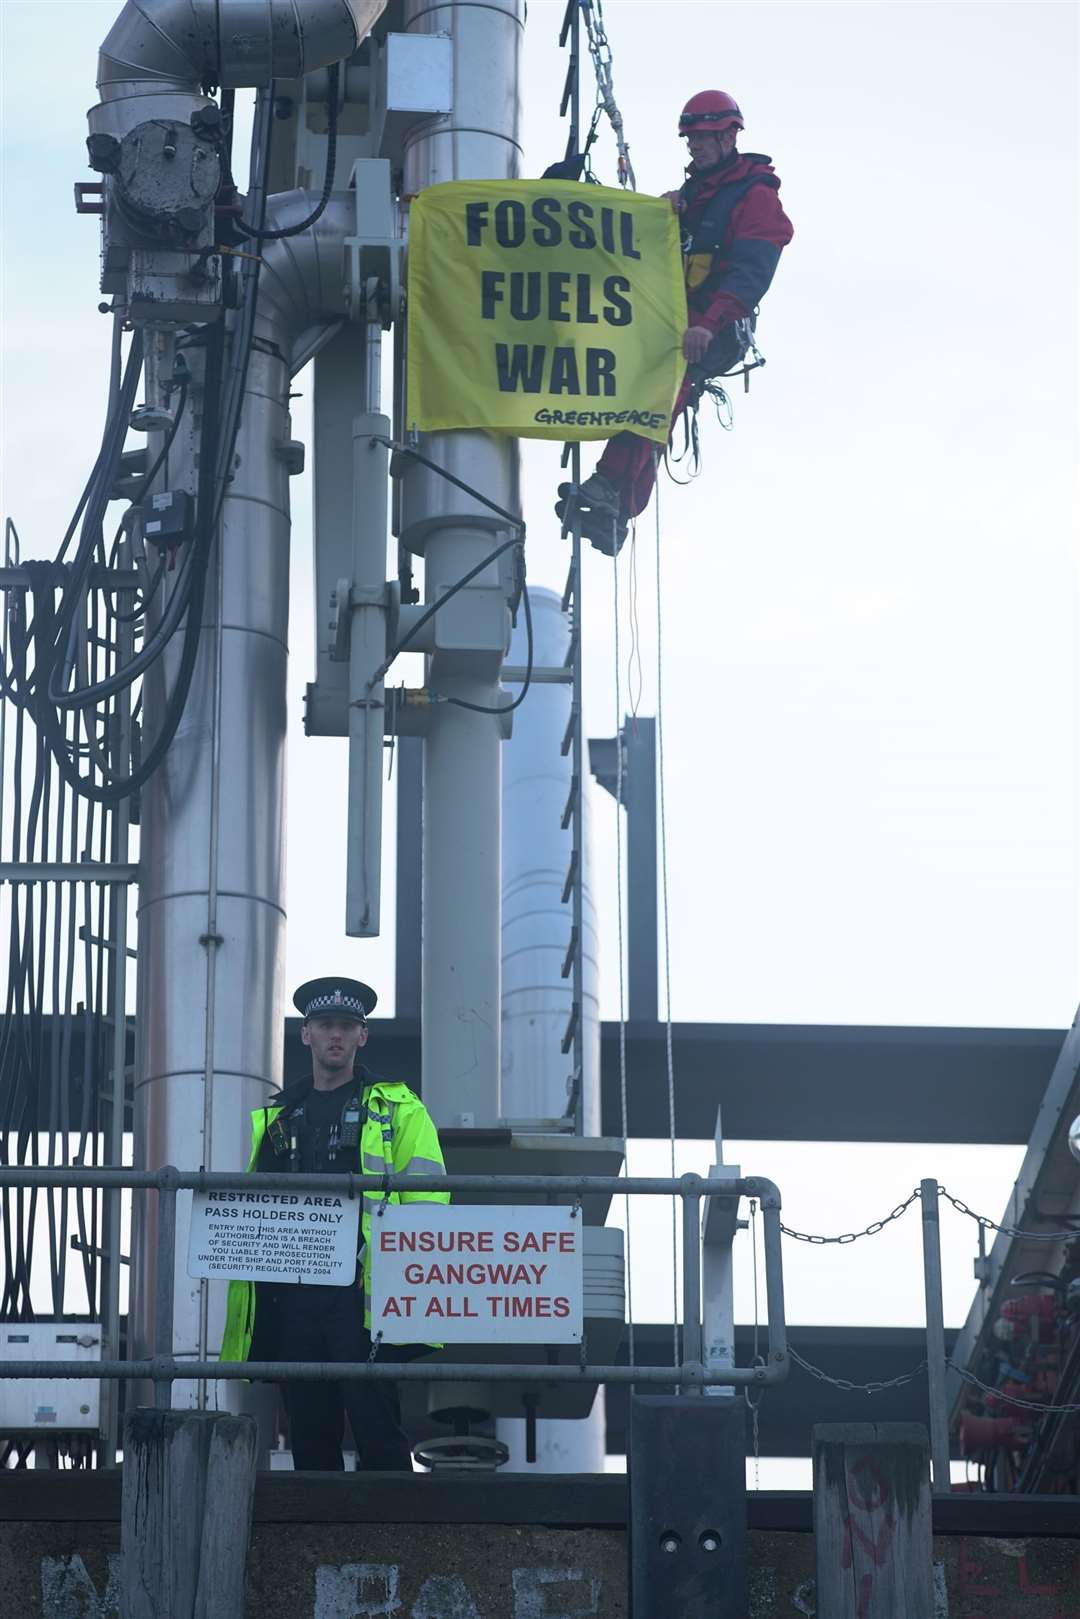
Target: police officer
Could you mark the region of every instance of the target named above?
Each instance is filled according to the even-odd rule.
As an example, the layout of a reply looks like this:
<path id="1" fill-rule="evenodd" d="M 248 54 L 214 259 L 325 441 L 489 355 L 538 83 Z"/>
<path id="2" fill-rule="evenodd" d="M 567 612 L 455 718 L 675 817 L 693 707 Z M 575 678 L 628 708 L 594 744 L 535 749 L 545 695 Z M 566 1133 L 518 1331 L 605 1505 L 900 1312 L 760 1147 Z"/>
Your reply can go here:
<path id="1" fill-rule="evenodd" d="M 419 1098 L 405 1085 L 382 1080 L 355 1061 L 368 1040 L 368 1017 L 377 1002 L 374 990 L 357 980 L 334 976 L 309 981 L 296 990 L 294 1003 L 304 1019 L 300 1038 L 311 1053 L 312 1075 L 282 1090 L 269 1106 L 254 1111 L 250 1170 L 313 1173 L 363 1172 L 428 1175 L 445 1173 L 436 1128 Z M 372 1352 L 370 1305 L 370 1217 L 385 1195 L 379 1189 L 364 1194 L 357 1280 L 352 1287 L 230 1282 L 221 1360 L 367 1361 Z M 401 1427 L 398 1386 L 384 1380 L 293 1381 L 283 1383 L 295 1468 L 306 1470 L 343 1470 L 342 1438 L 345 1413 L 353 1430 L 359 1467 L 373 1470 L 411 1470 L 411 1447 Z M 419 1346 L 376 1346 L 376 1358 L 401 1361 L 416 1356 Z M 389 1202 L 449 1201 L 449 1193 L 394 1193 Z"/>

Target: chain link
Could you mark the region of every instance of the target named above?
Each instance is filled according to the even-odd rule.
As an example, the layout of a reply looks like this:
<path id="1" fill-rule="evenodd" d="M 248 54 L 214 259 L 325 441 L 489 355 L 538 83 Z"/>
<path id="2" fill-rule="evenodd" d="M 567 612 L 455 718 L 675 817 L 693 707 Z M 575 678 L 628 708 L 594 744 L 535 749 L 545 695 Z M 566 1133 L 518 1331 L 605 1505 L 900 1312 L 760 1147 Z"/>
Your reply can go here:
<path id="1" fill-rule="evenodd" d="M 1004 1395 L 1000 1390 L 980 1380 L 975 1374 L 948 1359 L 945 1364 L 960 1376 L 962 1380 L 1001 1401 L 1009 1406 L 1046 1414 L 1074 1415 L 1080 1413 L 1080 1404 L 1057 1404 L 1040 1402 Z"/>
<path id="2" fill-rule="evenodd" d="M 613 77 L 613 54 L 606 34 L 602 0 L 579 0 L 596 80 L 596 105 L 587 145 L 591 144 L 601 112 L 606 113 L 613 130 L 618 151 L 617 168 L 619 185 L 636 191 L 636 181 L 625 136 L 623 118 L 614 96 Z"/>
<path id="3" fill-rule="evenodd" d="M 884 1218 L 873 1222 L 861 1231 L 832 1236 L 825 1236 L 800 1232 L 781 1224 L 780 1230 L 785 1236 L 814 1245 L 838 1244 L 843 1245 L 851 1243 L 862 1237 L 875 1235 L 883 1229 L 887 1224 L 900 1218 L 921 1195 L 918 1186 L 905 1201 L 897 1206 Z"/>
<path id="4" fill-rule="evenodd" d="M 901 1386 L 916 1380 L 924 1374 L 928 1364 L 925 1359 L 912 1371 L 889 1380 L 881 1380 L 864 1383 L 857 1383 L 847 1379 L 834 1377 L 805 1359 L 788 1343 L 788 1351 L 792 1359 L 804 1370 L 818 1380 L 846 1391 L 858 1391 L 870 1394 Z"/>
<path id="5" fill-rule="evenodd" d="M 1048 1232 L 1037 1232 L 1013 1226 L 1000 1224 L 987 1217 L 972 1210 L 966 1203 L 949 1192 L 943 1185 L 938 1185 L 938 1191 L 957 1211 L 970 1217 L 982 1227 L 1001 1232 L 1008 1236 L 1026 1241 L 1036 1241 L 1059 1242 L 1070 1237 L 1080 1236 L 1080 1223 L 1075 1227 L 1056 1230 Z"/>
<path id="6" fill-rule="evenodd" d="M 1047 1232 L 1038 1232 L 1019 1227 L 1001 1224 L 973 1210 L 961 1199 L 954 1196 L 940 1183 L 936 1189 L 957 1211 L 971 1218 L 982 1227 L 1001 1232 L 1008 1236 L 1026 1241 L 1060 1242 L 1071 1237 L 1080 1237 L 1080 1224 Z M 882 1219 L 876 1220 L 860 1231 L 831 1236 L 826 1236 L 798 1231 L 781 1224 L 782 1235 L 813 1245 L 849 1244 L 863 1237 L 877 1234 L 889 1223 L 900 1218 L 921 1195 L 921 1187 L 916 1187 L 908 1198 Z"/>
<path id="7" fill-rule="evenodd" d="M 760 1406 L 765 1390 L 761 1389 L 756 1400 L 751 1400 L 748 1389 L 744 1388 L 743 1393 L 744 1401 L 751 1414 L 752 1427 L 753 1459 L 753 1487 L 755 1492 L 760 1491 L 760 1436 L 759 1413 Z M 764 1364 L 763 1358 L 757 1357 L 755 1364 Z"/>

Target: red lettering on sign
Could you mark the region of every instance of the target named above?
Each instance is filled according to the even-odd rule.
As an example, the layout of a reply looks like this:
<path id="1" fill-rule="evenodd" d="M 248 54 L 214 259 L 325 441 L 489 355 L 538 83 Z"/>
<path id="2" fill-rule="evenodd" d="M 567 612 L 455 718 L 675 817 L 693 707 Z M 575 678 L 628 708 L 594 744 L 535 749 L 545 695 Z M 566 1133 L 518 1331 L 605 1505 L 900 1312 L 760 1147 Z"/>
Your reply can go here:
<path id="1" fill-rule="evenodd" d="M 1046 1584 L 1032 1583 L 1029 1579 L 1028 1560 L 1026 1555 L 1019 1559 L 1018 1568 L 1019 1590 L 1026 1594 L 1052 1596 L 1060 1595 L 1060 1586 L 1056 1584 Z"/>
<path id="2" fill-rule="evenodd" d="M 972 1555 L 969 1539 L 961 1536 L 957 1558 L 957 1574 L 962 1594 L 976 1597 L 999 1598 L 1002 1594 L 999 1587 L 975 1582 L 985 1572 Z"/>

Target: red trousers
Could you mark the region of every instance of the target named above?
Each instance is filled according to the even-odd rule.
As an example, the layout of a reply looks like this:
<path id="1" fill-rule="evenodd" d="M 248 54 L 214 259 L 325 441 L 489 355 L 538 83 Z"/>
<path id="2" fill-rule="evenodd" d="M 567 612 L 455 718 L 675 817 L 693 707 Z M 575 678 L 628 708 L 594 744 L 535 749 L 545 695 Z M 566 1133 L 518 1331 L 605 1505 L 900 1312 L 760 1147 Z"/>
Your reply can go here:
<path id="1" fill-rule="evenodd" d="M 609 440 L 596 467 L 596 472 L 608 479 L 619 490 L 621 511 L 627 518 L 636 518 L 647 507 L 654 488 L 660 446 L 653 441 L 629 432 L 622 432 Z M 689 399 L 693 385 L 688 374 L 683 381 L 672 412 L 672 433 Z"/>

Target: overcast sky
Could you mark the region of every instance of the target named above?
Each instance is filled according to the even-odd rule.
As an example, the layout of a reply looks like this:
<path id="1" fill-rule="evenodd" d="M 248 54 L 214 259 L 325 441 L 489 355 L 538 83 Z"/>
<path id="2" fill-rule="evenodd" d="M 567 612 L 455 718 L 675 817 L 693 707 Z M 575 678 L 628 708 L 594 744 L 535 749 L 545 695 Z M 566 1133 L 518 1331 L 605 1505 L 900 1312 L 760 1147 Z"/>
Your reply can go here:
<path id="1" fill-rule="evenodd" d="M 703 413 L 704 474 L 692 489 L 660 488 L 673 1014 L 676 1019 L 1067 1027 L 1077 1006 L 1076 574 L 1072 501 L 1076 439 L 1076 10 L 1071 4 L 652 4 L 607 0 L 616 82 L 641 190 L 659 192 L 679 182 L 683 158 L 675 122 L 684 99 L 705 86 L 734 92 L 748 119 L 742 146 L 773 155 L 796 232 L 763 309 L 758 338 L 768 360 L 726 435 Z M 3 508 L 18 520 L 28 555 L 52 555 L 94 454 L 102 414 L 108 322 L 97 314 L 97 221 L 74 216 L 71 184 L 87 175 L 83 142 L 97 47 L 118 7 L 98 0 L 4 0 Z M 295 479 L 289 867 L 289 983 L 337 964 L 381 985 L 390 1011 L 394 936 L 360 945 L 337 933 L 329 850 L 344 843 L 344 743 L 302 738 L 301 693 L 312 673 L 309 483 Z M 845 1230 L 885 1213 L 922 1175 L 937 1173 L 976 1206 L 1001 1207 L 1019 1155 L 1011 1151 L 737 1145 L 745 1167 L 778 1179 L 796 1225 Z M 856 1252 L 788 1256 L 793 1320 L 918 1320 L 918 1219 Z M 539 173 L 563 148 L 557 103 L 564 65 L 554 46 L 565 0 L 530 0 L 524 73 L 526 172 Z M 588 733 L 615 729 L 611 563 L 589 552 L 585 575 Z M 558 448 L 536 444 L 524 452 L 530 579 L 561 589 L 567 560 L 549 509 L 558 477 Z M 637 536 L 643 714 L 656 712 L 655 533 L 651 509 Z M 596 794 L 597 890 L 604 925 L 604 1015 L 615 1016 L 613 806 Z M 971 1292 L 972 1231 L 947 1237 L 948 1316 L 961 1320 Z M 664 1309 L 663 1253 L 640 1254 L 639 1316 Z M 392 794 L 384 913 L 392 919 Z M 603 142 L 597 170 L 614 181 L 611 143 Z M 307 399 L 299 399 L 294 426 L 307 434 Z M 703 1167 L 700 1146 L 679 1167 Z"/>

